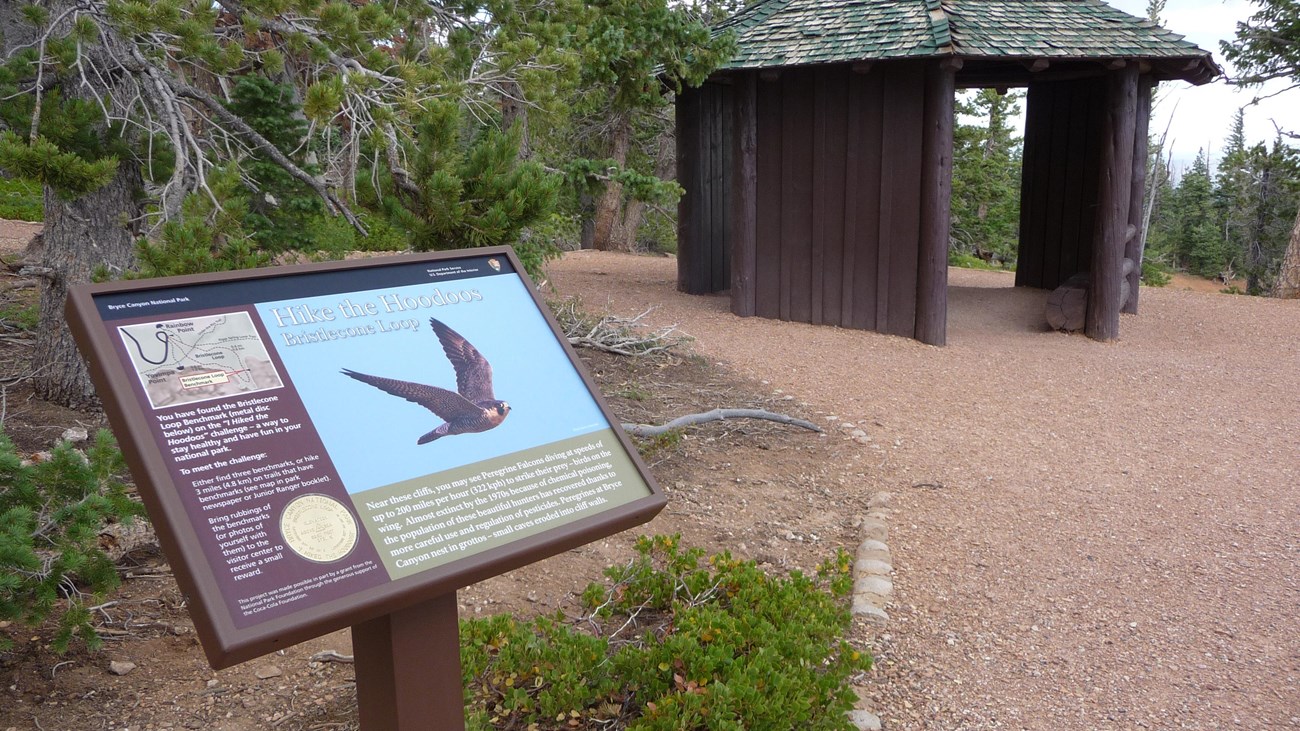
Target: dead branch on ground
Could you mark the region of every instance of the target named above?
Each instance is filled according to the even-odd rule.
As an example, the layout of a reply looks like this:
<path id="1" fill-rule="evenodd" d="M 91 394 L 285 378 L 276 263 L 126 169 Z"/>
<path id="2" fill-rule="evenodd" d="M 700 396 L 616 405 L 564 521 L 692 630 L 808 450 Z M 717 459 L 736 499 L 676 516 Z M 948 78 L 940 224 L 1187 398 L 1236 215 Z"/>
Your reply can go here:
<path id="1" fill-rule="evenodd" d="M 653 437 L 662 435 L 672 430 L 719 420 L 743 418 L 766 420 L 798 427 L 821 433 L 822 429 L 811 422 L 786 415 L 759 409 L 715 409 L 711 411 L 686 415 L 672 420 L 660 426 L 623 423 L 622 428 L 630 435 L 640 437 Z"/>
<path id="2" fill-rule="evenodd" d="M 578 298 L 569 298 L 551 306 L 565 336 L 573 347 L 585 347 L 626 356 L 641 356 L 667 352 L 688 342 L 690 338 L 680 333 L 675 324 L 650 331 L 643 330 L 642 320 L 655 309 L 651 307 L 631 319 L 608 314 L 598 318 L 582 312 Z"/>

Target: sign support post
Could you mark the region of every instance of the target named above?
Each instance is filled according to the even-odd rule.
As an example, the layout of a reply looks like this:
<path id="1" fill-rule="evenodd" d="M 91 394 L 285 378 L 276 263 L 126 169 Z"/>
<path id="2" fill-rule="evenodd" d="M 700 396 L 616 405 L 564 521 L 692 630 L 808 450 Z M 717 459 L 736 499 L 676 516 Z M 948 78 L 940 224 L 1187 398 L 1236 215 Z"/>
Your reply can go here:
<path id="1" fill-rule="evenodd" d="M 412 731 L 430 729 L 461 731 L 465 728 L 464 700 L 459 650 L 458 610 L 455 591 L 426 602 L 353 626 L 352 633 L 360 724 L 363 731 Z"/>

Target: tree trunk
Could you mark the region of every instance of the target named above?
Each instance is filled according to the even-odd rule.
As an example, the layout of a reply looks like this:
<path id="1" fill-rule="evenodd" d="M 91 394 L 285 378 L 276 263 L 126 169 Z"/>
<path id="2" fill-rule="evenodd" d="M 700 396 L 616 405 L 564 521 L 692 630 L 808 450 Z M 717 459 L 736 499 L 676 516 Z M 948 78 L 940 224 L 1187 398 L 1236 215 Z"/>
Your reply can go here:
<path id="1" fill-rule="evenodd" d="M 1298 209 L 1296 219 L 1290 234 L 1289 241 L 1277 279 L 1274 285 L 1272 295 L 1277 298 L 1288 299 L 1300 299 L 1300 209 Z"/>
<path id="2" fill-rule="evenodd" d="M 504 131 L 510 132 L 518 125 L 519 142 L 517 158 L 521 160 L 527 160 L 531 158 L 531 149 L 527 108 L 523 98 L 523 92 L 518 82 L 512 78 L 501 82 L 498 92 L 500 96 L 500 106 L 502 117 L 502 127 Z"/>
<path id="3" fill-rule="evenodd" d="M 615 237 L 620 250 L 630 251 L 637 249 L 637 236 L 644 217 L 646 206 L 645 201 L 629 200 L 625 204 L 622 217 L 617 227 Z M 661 180 L 668 180 L 675 176 L 676 141 L 671 128 L 662 131 L 658 138 L 654 175 Z"/>
<path id="4" fill-rule="evenodd" d="M 1264 263 L 1263 245 L 1268 221 L 1268 202 L 1271 195 L 1271 169 L 1266 167 L 1262 170 L 1256 207 L 1256 220 L 1246 243 L 1246 263 L 1247 293 L 1256 297 L 1262 293 L 1261 276 Z"/>
<path id="5" fill-rule="evenodd" d="M 618 248 L 624 243 L 614 238 L 623 202 L 623 185 L 616 181 L 611 180 L 606 182 L 604 189 L 597 201 L 594 219 L 593 244 L 597 250 L 628 250 Z M 613 121 L 613 130 L 611 134 L 611 157 L 621 169 L 626 164 L 631 136 L 631 120 L 625 115 L 619 115 Z"/>
<path id="6" fill-rule="evenodd" d="M 63 313 L 69 285 L 89 282 L 95 270 L 103 266 L 110 277 L 119 278 L 134 260 L 134 233 L 129 221 L 139 220 L 141 211 L 136 199 L 142 183 L 139 167 L 132 161 L 123 159 L 114 178 L 103 188 L 74 200 L 64 200 L 47 187 L 45 193 L 44 249 L 41 264 L 47 274 L 42 279 L 38 336 L 35 344 L 33 383 L 38 397 L 73 408 L 84 408 L 98 403 L 86 368 L 67 327 Z"/>
<path id="7" fill-rule="evenodd" d="M 103 267 L 109 277 L 120 277 L 134 259 L 134 241 L 142 216 L 140 197 L 143 184 L 140 168 L 128 153 L 123 154 L 114 178 L 103 188 L 70 201 L 47 186 L 44 191 L 45 223 L 39 269 L 41 283 L 39 320 L 33 355 L 33 387 L 40 398 L 78 409 L 98 403 L 84 363 L 67 328 L 64 311 L 68 286 L 89 282 L 96 269 Z M 0 3 L 0 49 L 6 57 L 24 43 L 33 43 L 35 26 L 17 19 L 23 3 Z M 50 92 L 58 88 L 64 98 L 91 98 L 91 93 L 82 87 L 87 80 L 74 69 L 57 79 L 47 69 L 45 103 L 52 103 Z M 112 47 L 108 49 L 93 44 L 82 51 L 93 59 L 88 68 L 117 68 L 116 59 L 128 57 L 123 40 L 111 34 L 101 39 Z M 74 0 L 57 0 L 43 4 L 52 18 L 75 5 Z M 111 100 L 122 90 L 110 87 L 95 89 L 101 99 Z M 117 143 L 132 149 L 132 139 L 117 139 Z M 112 74 L 92 77 L 97 81 L 112 81 Z M 106 130 L 101 123 L 94 132 L 103 137 Z"/>

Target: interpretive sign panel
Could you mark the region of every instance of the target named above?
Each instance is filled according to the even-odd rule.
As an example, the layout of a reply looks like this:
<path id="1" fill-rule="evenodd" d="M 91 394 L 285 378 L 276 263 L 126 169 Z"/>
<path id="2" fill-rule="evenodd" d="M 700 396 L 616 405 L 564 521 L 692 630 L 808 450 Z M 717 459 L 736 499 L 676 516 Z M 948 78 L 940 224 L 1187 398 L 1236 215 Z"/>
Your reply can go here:
<path id="1" fill-rule="evenodd" d="M 221 668 L 331 630 L 353 625 L 649 520 L 665 502 L 507 247 L 76 287 L 69 298 L 69 320 L 182 588 L 193 597 L 195 622 L 211 665 Z"/>

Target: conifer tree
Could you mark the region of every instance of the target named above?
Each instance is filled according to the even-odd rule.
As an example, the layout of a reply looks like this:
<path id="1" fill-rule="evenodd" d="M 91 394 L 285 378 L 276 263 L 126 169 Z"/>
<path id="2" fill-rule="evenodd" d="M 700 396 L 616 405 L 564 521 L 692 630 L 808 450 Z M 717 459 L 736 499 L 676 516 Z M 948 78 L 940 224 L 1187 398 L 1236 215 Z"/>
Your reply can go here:
<path id="1" fill-rule="evenodd" d="M 52 645 L 61 652 L 77 637 L 94 648 L 99 642 L 83 597 L 101 595 L 118 584 L 116 567 L 99 546 L 98 536 L 106 519 L 129 520 L 144 513 L 141 505 L 128 496 L 121 475 L 126 471 L 123 459 L 107 431 L 101 431 L 83 455 L 66 442 L 59 444 L 45 460 L 32 463 L 20 459 L 12 442 L 0 431 L 0 620 L 16 620 L 33 626 L 54 614 L 60 619 Z M 0 636 L 0 650 L 6 649 Z"/>
<path id="2" fill-rule="evenodd" d="M 187 197 L 198 192 L 221 204 L 212 181 L 218 169 L 233 162 L 248 184 L 246 234 L 275 249 L 294 245 L 302 218 L 319 206 L 365 231 L 364 215 L 355 210 L 363 158 L 383 176 L 401 176 L 419 124 L 435 102 L 458 104 L 479 129 L 499 127 L 501 94 L 516 88 L 529 104 L 561 106 L 549 89 L 572 88 L 584 49 L 584 5 L 573 0 L 502 0 L 462 3 L 398 0 L 386 3 L 258 0 L 22 0 L 0 3 L 0 168 L 46 185 L 46 257 L 35 383 L 43 397 L 74 406 L 94 401 L 89 379 L 61 320 L 66 285 L 88 280 L 97 266 L 118 277 L 133 267 L 136 240 L 158 243 L 166 224 L 181 215 Z M 695 62 L 665 57 L 669 70 Z M 276 100 L 285 100 L 289 114 L 274 112 Z M 640 59 L 652 69 L 661 58 Z M 664 4 L 641 0 L 650 9 Z"/>
<path id="3" fill-rule="evenodd" d="M 954 133 L 952 208 L 953 246 L 970 253 L 994 255 L 1006 261 L 1013 261 L 1017 255 L 1019 218 L 1021 142 L 1008 120 L 1019 113 L 1023 92 L 1000 94 L 992 89 L 983 89 L 958 105 L 958 114 L 985 119 L 983 124 L 959 124 Z"/>
<path id="4" fill-rule="evenodd" d="M 1278 93 L 1295 94 L 1300 84 L 1300 0 L 1253 0 L 1260 9 L 1246 21 L 1238 23 L 1235 39 L 1220 43 L 1225 58 L 1238 69 L 1230 83 L 1245 86 L 1255 86 L 1274 79 L 1287 79 L 1290 85 Z M 1287 246 L 1272 289 L 1273 296 L 1285 298 L 1300 298 L 1300 207 L 1295 212 Z M 1288 135 L 1296 137 L 1295 130 Z"/>
<path id="5" fill-rule="evenodd" d="M 1217 276 L 1222 270 L 1225 262 L 1223 247 L 1213 214 L 1212 199 L 1212 185 L 1206 152 L 1202 149 L 1180 180 L 1173 196 L 1170 207 L 1175 222 L 1176 252 L 1178 263 L 1193 273 L 1204 276 Z"/>
<path id="6" fill-rule="evenodd" d="M 463 142 L 464 124 L 458 105 L 447 102 L 433 104 L 416 130 L 414 139 L 404 145 L 404 158 L 409 161 L 409 170 L 402 168 L 388 175 L 388 184 L 375 187 L 379 194 L 378 205 L 397 228 L 405 232 L 415 250 L 453 249 L 516 243 L 516 250 L 531 275 L 540 277 L 540 266 L 552 252 L 545 241 L 519 241 L 521 231 L 553 212 L 562 178 L 543 169 L 539 163 L 518 160 L 519 128 L 509 133 L 494 129 L 482 130 L 467 142 Z"/>
<path id="7" fill-rule="evenodd" d="M 665 0 L 599 0 L 587 4 L 587 12 L 578 41 L 581 51 L 580 84 L 584 92 L 575 109 L 586 118 L 577 133 L 600 147 L 590 148 L 587 180 L 597 189 L 593 215 L 592 242 L 597 249 L 629 249 L 635 234 L 635 221 L 629 221 L 625 204 L 625 186 L 633 183 L 632 191 L 644 198 L 676 193 L 673 186 L 667 190 L 650 185 L 664 134 L 671 128 L 667 91 L 679 91 L 683 85 L 698 86 L 717 65 L 726 59 L 734 45 L 730 35 L 713 36 L 705 22 L 709 11 L 717 12 L 719 8 L 703 3 L 670 3 Z M 638 153 L 638 142 L 650 148 Z"/>

